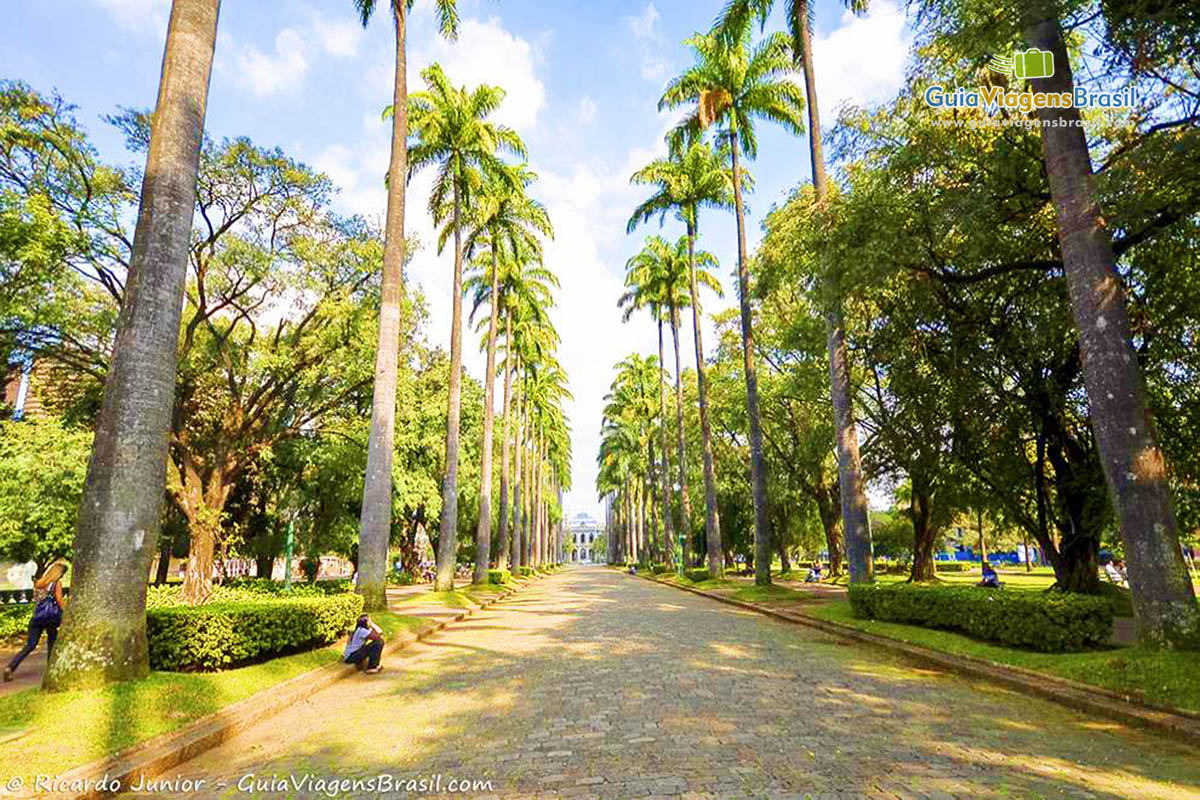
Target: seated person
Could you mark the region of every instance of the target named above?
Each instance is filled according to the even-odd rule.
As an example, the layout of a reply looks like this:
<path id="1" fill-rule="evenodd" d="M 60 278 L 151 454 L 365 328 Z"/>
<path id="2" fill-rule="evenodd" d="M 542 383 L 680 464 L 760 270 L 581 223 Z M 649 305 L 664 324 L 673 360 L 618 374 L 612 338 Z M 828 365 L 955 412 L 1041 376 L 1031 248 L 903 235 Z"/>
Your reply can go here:
<path id="1" fill-rule="evenodd" d="M 822 576 L 821 565 L 818 563 L 814 563 L 811 567 L 805 579 L 805 583 L 816 582 L 821 582 Z"/>
<path id="2" fill-rule="evenodd" d="M 988 561 L 982 561 L 982 579 L 978 586 L 989 588 L 1000 588 L 1000 582 L 997 574 Z"/>
<path id="3" fill-rule="evenodd" d="M 343 654 L 345 663 L 352 663 L 360 670 L 365 667 L 366 674 L 375 674 L 381 671 L 380 661 L 384 644 L 381 629 L 364 613 L 358 618 L 356 627 L 351 633 Z"/>
<path id="4" fill-rule="evenodd" d="M 1123 587 L 1127 585 L 1127 581 L 1123 567 L 1123 563 L 1118 560 L 1113 560 L 1104 565 L 1105 574 L 1114 585 Z"/>
<path id="5" fill-rule="evenodd" d="M 630 564 L 628 568 L 628 573 L 631 575 L 636 575 L 637 571 L 637 568 L 635 564 Z"/>

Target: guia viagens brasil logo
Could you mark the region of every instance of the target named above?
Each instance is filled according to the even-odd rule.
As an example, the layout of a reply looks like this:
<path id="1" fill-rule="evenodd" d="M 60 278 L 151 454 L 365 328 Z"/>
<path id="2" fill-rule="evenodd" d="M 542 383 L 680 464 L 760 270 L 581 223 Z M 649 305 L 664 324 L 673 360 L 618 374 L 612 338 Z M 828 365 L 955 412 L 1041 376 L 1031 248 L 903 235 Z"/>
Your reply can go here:
<path id="1" fill-rule="evenodd" d="M 956 87 L 948 89 L 940 83 L 927 87 L 924 96 L 925 102 L 932 108 L 982 108 L 992 113 L 999 109 L 1009 109 L 1028 113 L 1040 108 L 1132 108 L 1137 104 L 1136 92 L 1132 86 L 1119 91 L 1098 91 L 1078 86 L 1068 92 L 1020 91 L 999 86 L 991 86 L 972 88 Z M 1053 77 L 1055 73 L 1054 54 L 1048 51 L 1031 48 L 1005 56 L 993 56 L 988 65 L 989 70 L 1019 81 Z"/>

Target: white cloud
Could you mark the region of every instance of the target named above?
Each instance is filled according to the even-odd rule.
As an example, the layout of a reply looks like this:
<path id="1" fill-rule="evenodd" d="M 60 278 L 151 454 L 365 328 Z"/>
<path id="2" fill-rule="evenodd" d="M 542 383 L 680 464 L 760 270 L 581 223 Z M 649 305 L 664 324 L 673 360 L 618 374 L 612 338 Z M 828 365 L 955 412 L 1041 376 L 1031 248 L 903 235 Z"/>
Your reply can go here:
<path id="1" fill-rule="evenodd" d="M 308 54 L 309 46 L 304 36 L 293 28 L 284 28 L 277 35 L 274 42 L 274 51 L 270 53 L 264 52 L 254 45 L 232 46 L 232 61 L 222 61 L 225 70 L 233 73 L 235 80 L 256 96 L 264 97 L 280 93 L 293 93 L 298 90 L 309 67 Z"/>
<path id="2" fill-rule="evenodd" d="M 838 108 L 846 104 L 865 104 L 889 99 L 903 84 L 906 61 L 912 45 L 911 33 L 906 29 L 904 11 L 890 0 L 872 3 L 868 15 L 859 18 L 848 10 L 842 15 L 839 27 L 824 35 L 818 35 L 814 43 L 814 63 L 816 68 L 822 117 L 831 123 Z"/>
<path id="3" fill-rule="evenodd" d="M 122 28 L 136 33 L 165 35 L 171 0 L 92 0 L 92 2 L 107 11 L 117 25 Z"/>
<path id="4" fill-rule="evenodd" d="M 640 15 L 626 16 L 623 20 L 640 48 L 641 60 L 640 73 L 645 80 L 657 82 L 666 78 L 669 66 L 662 54 L 664 42 L 658 26 L 660 15 L 651 1 Z"/>
<path id="5" fill-rule="evenodd" d="M 590 124 L 594 121 L 598 109 L 594 100 L 589 96 L 585 96 L 579 101 L 578 110 L 578 118 L 581 123 L 585 124 Z"/>
<path id="6" fill-rule="evenodd" d="M 348 59 L 357 57 L 365 32 L 364 28 L 355 16 L 345 19 L 330 19 L 314 11 L 312 15 L 312 32 L 326 54 L 335 58 Z"/>

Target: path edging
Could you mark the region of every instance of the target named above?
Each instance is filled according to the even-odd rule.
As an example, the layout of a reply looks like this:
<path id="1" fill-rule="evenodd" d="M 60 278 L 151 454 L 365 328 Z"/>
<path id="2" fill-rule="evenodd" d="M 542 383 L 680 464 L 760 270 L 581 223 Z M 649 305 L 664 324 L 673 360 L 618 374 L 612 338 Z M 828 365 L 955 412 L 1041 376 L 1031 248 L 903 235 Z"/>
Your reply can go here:
<path id="1" fill-rule="evenodd" d="M 116 754 L 80 766 L 56 776 L 57 786 L 83 786 L 80 790 L 43 794 L 25 792 L 19 797 L 46 797 L 91 800 L 113 796 L 113 792 L 98 787 L 103 785 L 125 787 L 138 778 L 151 779 L 219 745 L 252 725 L 262 722 L 315 692 L 359 673 L 339 660 L 306 672 L 262 690 L 180 729 L 137 744 Z M 465 609 L 453 617 L 430 623 L 416 630 L 400 633 L 385 643 L 384 655 L 394 654 L 443 629 L 520 592 L 534 581 L 531 580 Z M 550 573 L 538 573 L 533 577 L 539 580 Z"/>
<path id="2" fill-rule="evenodd" d="M 1070 708 L 1165 733 L 1190 745 L 1200 745 L 1200 718 L 1147 705 L 1134 697 L 1045 674 L 971 657 L 947 653 L 860 630 L 840 623 L 824 620 L 796 611 L 787 612 L 643 575 L 638 576 L 660 585 L 671 587 L 787 622 L 814 628 L 829 634 L 885 649 L 915 661 L 940 667 L 959 673 L 1000 683 L 1010 688 L 1028 692 Z"/>

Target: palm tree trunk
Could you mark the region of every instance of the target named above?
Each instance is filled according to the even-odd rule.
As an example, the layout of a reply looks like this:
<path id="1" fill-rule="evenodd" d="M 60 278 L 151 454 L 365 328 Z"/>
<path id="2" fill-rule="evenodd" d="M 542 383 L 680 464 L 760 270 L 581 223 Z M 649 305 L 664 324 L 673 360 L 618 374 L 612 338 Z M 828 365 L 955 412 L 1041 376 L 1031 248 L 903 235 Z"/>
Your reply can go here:
<path id="1" fill-rule="evenodd" d="M 861 465 L 847 350 L 845 346 L 844 325 L 840 294 L 834 286 L 832 308 L 826 316 L 827 347 L 830 361 L 831 398 L 834 413 L 844 537 L 851 583 L 870 582 L 874 579 L 869 511 Z M 798 30 L 801 47 L 800 67 L 804 78 L 809 127 L 808 138 L 815 196 L 818 205 L 823 206 L 827 196 L 827 181 L 823 156 L 819 107 L 813 61 L 807 2 L 796 2 L 792 10 L 795 15 L 794 27 Z"/>
<path id="2" fill-rule="evenodd" d="M 532 405 L 526 397 L 524 432 L 522 446 L 525 450 L 525 466 L 522 478 L 524 489 L 522 501 L 521 538 L 521 566 L 531 566 L 530 558 L 531 552 L 531 515 L 533 487 L 532 482 L 532 470 L 533 454 L 530 445 L 532 425 Z"/>
<path id="3" fill-rule="evenodd" d="M 454 188 L 452 225 L 454 229 L 454 262 L 451 341 L 445 475 L 443 481 L 443 496 L 435 591 L 453 590 L 457 550 L 457 484 L 461 399 L 462 339 L 462 252 L 460 219 L 461 211 L 461 199 L 456 181 Z"/>
<path id="4" fill-rule="evenodd" d="M 160 525 L 177 363 L 177 346 L 195 200 L 195 191 L 219 12 L 219 0 L 175 0 L 172 6 L 128 278 L 79 514 L 73 563 L 72 599 L 43 684 L 46 689 L 63 690 L 143 677 L 149 672 L 145 624 L 146 583 Z"/>
<path id="5" fill-rule="evenodd" d="M 671 326 L 675 363 L 675 386 L 677 441 L 677 458 L 681 503 L 681 523 L 680 530 L 682 542 L 681 562 L 685 566 L 690 566 L 691 512 L 687 473 L 682 390 L 681 383 L 681 356 L 679 342 L 679 319 L 678 308 L 672 303 L 670 307 Z"/>
<path id="6" fill-rule="evenodd" d="M 703 353 L 702 334 L 695 257 L 696 228 L 694 222 L 689 222 L 687 231 L 689 258 L 689 286 L 693 320 L 694 345 L 697 370 L 699 412 L 701 427 L 703 473 L 704 477 L 706 514 L 705 523 L 706 544 L 709 573 L 712 578 L 721 579 L 724 574 L 724 563 L 716 495 L 715 473 L 711 429 L 708 412 L 706 367 Z"/>
<path id="7" fill-rule="evenodd" d="M 511 542 L 511 565 L 514 570 L 521 565 L 521 514 L 522 510 L 523 450 L 524 403 L 522 401 L 522 381 L 517 381 L 514 401 L 516 406 L 513 442 L 515 452 L 514 461 L 514 491 Z M 519 363 L 514 365 L 514 370 L 519 375 Z"/>
<path id="8" fill-rule="evenodd" d="M 731 154 L 738 237 L 738 264 L 740 313 L 747 405 L 750 428 L 750 456 L 751 478 L 755 517 L 755 584 L 770 585 L 771 547 L 767 502 L 766 469 L 763 456 L 761 425 L 758 406 L 758 395 L 750 296 L 750 280 L 738 153 L 739 146 L 738 135 L 735 129 L 732 133 Z"/>
<path id="9" fill-rule="evenodd" d="M 662 319 L 658 319 L 658 326 L 660 418 L 660 442 L 663 466 L 661 475 L 662 493 L 662 518 L 664 522 L 664 559 L 666 563 L 674 564 L 674 542 L 670 496 L 671 485 L 667 407 L 667 394 L 665 376 L 665 366 Z M 681 483 L 685 480 L 681 474 Z"/>
<path id="10" fill-rule="evenodd" d="M 1200 650 L 1200 611 L 1181 551 L 1167 480 L 1165 460 L 1157 440 L 1130 331 L 1123 290 L 1107 230 L 1093 189 L 1090 156 L 1077 108 L 1039 109 L 1044 156 L 1073 313 L 1079 333 L 1092 426 L 1124 543 L 1139 637 L 1147 643 Z M 1075 86 L 1055 4 L 1046 0 L 1028 0 L 1023 6 L 1025 36 L 1031 46 L 1053 53 L 1054 75 L 1031 81 L 1036 92 L 1071 92 Z"/>
<path id="11" fill-rule="evenodd" d="M 473 581 L 477 584 L 486 584 L 490 558 L 491 521 L 492 458 L 494 411 L 495 358 L 499 308 L 498 299 L 499 292 L 498 260 L 493 239 L 492 257 L 491 308 L 489 324 L 485 380 L 485 399 L 481 461 L 479 512 L 476 535 L 476 554 Z"/>
<path id="12" fill-rule="evenodd" d="M 503 438 L 501 468 L 499 519 L 499 537 L 497 559 L 497 568 L 506 569 L 509 562 L 509 477 L 510 453 L 510 415 L 512 375 L 512 360 L 513 351 L 511 327 L 511 313 L 506 309 L 505 320 L 506 352 L 504 370 L 503 414 L 502 433 Z"/>
<path id="13" fill-rule="evenodd" d="M 394 446 L 394 426 L 405 251 L 404 233 L 407 159 L 406 11 L 398 5 L 394 12 L 396 48 L 393 88 L 393 119 L 388 188 L 379 329 L 376 357 L 371 422 L 360 521 L 357 590 L 363 597 L 365 610 L 386 609 L 386 580 L 393 491 L 392 466 Z"/>

